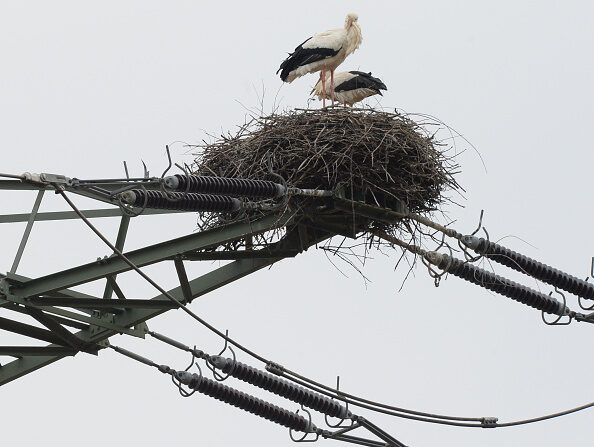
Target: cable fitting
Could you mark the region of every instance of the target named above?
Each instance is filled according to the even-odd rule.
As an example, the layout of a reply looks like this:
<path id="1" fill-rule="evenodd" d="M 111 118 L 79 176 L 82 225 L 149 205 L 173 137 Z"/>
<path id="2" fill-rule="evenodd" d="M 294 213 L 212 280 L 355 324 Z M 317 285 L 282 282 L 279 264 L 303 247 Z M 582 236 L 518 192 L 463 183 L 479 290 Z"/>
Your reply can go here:
<path id="1" fill-rule="evenodd" d="M 191 350 L 191 353 L 197 358 L 203 359 L 207 359 L 208 357 L 208 355 L 203 351 L 195 348 Z"/>
<path id="2" fill-rule="evenodd" d="M 497 426 L 498 418 L 494 417 L 485 417 L 481 418 L 481 427 L 484 428 L 496 428 Z"/>
<path id="3" fill-rule="evenodd" d="M 36 183 L 55 184 L 64 184 L 68 185 L 72 182 L 70 178 L 62 175 L 45 173 L 38 174 L 36 173 L 25 172 L 22 176 L 24 181 Z"/>
<path id="4" fill-rule="evenodd" d="M 196 389 L 200 384 L 202 380 L 202 376 L 198 374 L 186 372 L 187 371 L 174 371 L 173 374 L 180 382 L 186 385 L 191 388 Z"/>
<path id="5" fill-rule="evenodd" d="M 279 376 L 283 376 L 285 372 L 285 367 L 277 363 L 271 361 L 266 364 L 265 369 L 270 372 Z"/>
<path id="6" fill-rule="evenodd" d="M 167 374 L 171 374 L 173 370 L 173 369 L 166 365 L 160 365 L 157 367 L 160 372 Z"/>

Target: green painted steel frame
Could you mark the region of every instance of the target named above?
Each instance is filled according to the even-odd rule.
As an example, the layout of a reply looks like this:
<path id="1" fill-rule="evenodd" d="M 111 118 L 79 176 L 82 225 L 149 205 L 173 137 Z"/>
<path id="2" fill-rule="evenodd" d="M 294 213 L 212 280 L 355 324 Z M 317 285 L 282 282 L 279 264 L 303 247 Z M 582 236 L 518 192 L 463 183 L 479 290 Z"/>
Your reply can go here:
<path id="1" fill-rule="evenodd" d="M 117 311 L 106 320 L 69 311 L 45 304 L 42 295 L 49 294 L 57 300 L 64 299 L 63 305 L 70 300 L 75 309 L 78 300 L 89 300 L 89 305 L 99 298 L 80 293 L 68 288 L 99 279 L 111 277 L 131 269 L 117 257 L 111 257 L 34 279 L 12 274 L 2 275 L 4 299 L 0 299 L 0 308 L 4 302 L 8 310 L 16 305 L 21 311 L 28 308 L 47 314 L 59 315 L 56 325 L 69 320 L 87 322 L 89 326 L 72 335 L 85 347 L 87 352 L 104 347 L 107 339 L 114 334 L 121 333 L 144 337 L 144 332 L 140 333 L 132 328 L 175 307 L 162 295 L 154 296 L 149 304 L 143 300 L 107 300 Z M 180 279 L 180 286 L 168 291 L 182 303 L 187 303 L 196 298 L 270 265 L 286 257 L 290 257 L 327 238 L 333 234 L 318 231 L 310 234 L 308 230 L 294 224 L 291 216 L 269 215 L 252 222 L 241 222 L 186 236 L 125 253 L 127 257 L 140 266 L 147 265 L 168 260 L 174 260 L 178 269 L 183 267 L 182 259 L 196 255 L 197 251 L 217 247 L 227 242 L 289 225 L 286 235 L 279 241 L 264 249 L 253 250 L 253 256 L 238 259 L 190 281 Z M 67 345 L 54 343 L 44 347 L 4 347 L 4 354 L 18 356 L 16 360 L 0 367 L 0 386 L 68 356 L 74 355 L 78 350 Z M 48 335 L 55 332 L 39 329 L 34 334 Z M 59 301 L 49 299 L 46 303 L 60 305 Z"/>
<path id="2" fill-rule="evenodd" d="M 268 266 L 283 258 L 274 258 L 240 259 L 218 268 L 189 282 L 190 291 L 192 300 Z M 20 377 L 57 361 L 72 353 L 59 353 L 51 355 L 42 355 L 38 352 L 34 355 L 26 355 L 5 365 L 0 368 L 0 386 Z M 120 314 L 114 316 L 114 324 L 121 327 L 130 327 L 155 317 L 167 311 L 171 307 L 156 309 L 131 308 Z M 92 334 L 86 329 L 75 334 L 82 340 L 89 343 L 103 341 L 118 332 L 114 330 L 106 330 Z M 183 302 L 185 301 L 181 285 L 167 291 L 177 299 Z M 311 240 L 312 245 L 330 236 L 326 234 Z M 157 294 L 152 300 L 163 300 L 167 298 Z M 291 245 L 299 243 L 297 240 L 285 245 Z M 60 347 L 54 344 L 49 346 L 52 349 Z"/>
<path id="3" fill-rule="evenodd" d="M 150 299 L 127 299 L 119 288 L 115 280 L 116 276 L 132 269 L 120 257 L 112 256 L 37 278 L 29 278 L 12 273 L 0 276 L 0 308 L 30 315 L 43 324 L 44 329 L 0 317 L 0 328 L 51 343 L 47 346 L 0 346 L 0 354 L 18 358 L 0 367 L 0 386 L 68 356 L 81 351 L 94 353 L 108 345 L 108 338 L 117 333 L 145 337 L 146 321 L 176 307 L 165 295 L 158 295 Z M 252 222 L 239 222 L 192 234 L 124 253 L 134 264 L 140 267 L 164 261 L 173 261 L 181 284 L 167 292 L 184 304 L 285 258 L 292 257 L 314 245 L 337 234 L 351 236 L 358 230 L 339 216 L 329 216 L 301 218 L 295 216 L 270 214 Z M 254 235 L 286 226 L 285 235 L 277 242 L 257 250 L 206 251 L 239 239 L 250 239 Z M 29 222 L 29 229 L 33 221 L 72 219 L 78 217 L 71 211 L 27 214 L 0 215 L 0 223 Z M 192 280 L 188 280 L 183 261 L 213 260 L 212 259 L 233 261 Z M 88 218 L 122 216 L 116 244 L 122 250 L 130 218 L 123 215 L 119 208 L 82 211 Z M 107 279 L 103 299 L 75 291 L 69 288 L 100 279 Z M 52 188 L 41 184 L 30 184 L 9 180 L 0 180 L 0 190 L 43 190 Z M 83 190 L 65 188 L 71 192 L 109 203 L 105 198 Z M 397 215 L 385 215 L 379 209 L 367 209 L 363 212 L 385 219 L 395 219 Z M 353 202 L 340 198 L 334 206 L 339 209 L 352 210 Z M 168 213 L 176 211 L 146 209 L 143 215 Z M 80 329 L 75 333 L 68 332 L 63 325 Z M 119 299 L 111 299 L 113 291 Z M 63 306 L 77 311 L 61 309 Z"/>
<path id="4" fill-rule="evenodd" d="M 140 267 L 176 257 L 188 252 L 215 247 L 251 234 L 257 234 L 286 225 L 291 220 L 288 215 L 282 216 L 270 215 L 253 222 L 245 222 L 224 226 L 178 238 L 125 253 L 128 258 L 136 265 Z M 109 257 L 76 267 L 24 282 L 14 282 L 9 275 L 6 279 L 11 285 L 7 295 L 14 295 L 22 298 L 44 294 L 69 288 L 78 285 L 131 270 L 130 266 L 119 257 Z"/>

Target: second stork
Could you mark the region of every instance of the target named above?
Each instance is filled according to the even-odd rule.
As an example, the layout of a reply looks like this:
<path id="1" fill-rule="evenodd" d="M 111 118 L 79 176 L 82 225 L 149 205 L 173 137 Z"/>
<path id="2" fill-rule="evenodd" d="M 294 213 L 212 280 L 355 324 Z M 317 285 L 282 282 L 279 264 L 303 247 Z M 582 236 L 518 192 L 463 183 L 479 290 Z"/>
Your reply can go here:
<path id="1" fill-rule="evenodd" d="M 367 73 L 359 71 L 344 72 L 336 73 L 334 78 L 335 84 L 334 88 L 330 87 L 327 77 L 324 84 L 321 78 L 310 93 L 317 95 L 320 100 L 328 96 L 328 91 L 334 94 L 335 99 L 345 105 L 352 105 L 370 96 L 378 94 L 382 95 L 381 90 L 387 90 L 386 85 L 378 78 L 371 76 L 371 73 Z"/>

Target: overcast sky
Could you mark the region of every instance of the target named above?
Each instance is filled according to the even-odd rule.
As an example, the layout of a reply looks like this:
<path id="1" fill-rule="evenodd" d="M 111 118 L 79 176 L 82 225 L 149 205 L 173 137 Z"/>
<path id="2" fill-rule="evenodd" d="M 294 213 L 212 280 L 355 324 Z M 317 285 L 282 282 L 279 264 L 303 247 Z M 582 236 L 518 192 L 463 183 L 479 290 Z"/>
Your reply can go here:
<path id="1" fill-rule="evenodd" d="M 158 2 L 0 2 L 0 142 L 3 172 L 52 172 L 80 178 L 123 176 L 122 161 L 126 159 L 133 175 L 141 175 L 141 158 L 156 176 L 165 168 L 164 145 L 176 141 L 198 143 L 209 134 L 233 131 L 264 96 L 264 109 L 305 107 L 315 76 L 311 75 L 284 86 L 275 73 L 285 54 L 314 33 L 342 26 L 347 12 L 358 12 L 364 43 L 340 68 L 370 71 L 388 86 L 385 96 L 371 105 L 435 115 L 461 132 L 482 153 L 488 173 L 472 149 L 458 158 L 463 170 L 458 179 L 467 191 L 464 207 L 446 207 L 458 231 L 471 232 L 482 208 L 492 240 L 511 235 L 524 239 L 506 238 L 503 244 L 581 277 L 587 277 L 594 248 L 594 235 L 588 224 L 592 218 L 592 123 L 594 119 L 594 5 L 586 1 L 519 1 L 480 2 L 470 1 L 364 2 Z M 578 323 L 562 327 L 545 327 L 538 312 L 450 276 L 437 290 L 421 267 L 398 293 L 407 269 L 393 270 L 398 257 L 378 254 L 364 267 L 371 284 L 343 264 L 344 277 L 321 252 L 313 249 L 195 300 L 190 308 L 267 357 L 331 385 L 339 373 L 344 390 L 411 409 L 465 416 L 497 416 L 501 422 L 538 416 L 594 401 L 588 378 L 594 366 L 589 350 L 594 328 Z M 62 360 L 0 388 L 2 442 L 8 445 L 145 445 L 292 445 L 285 429 L 204 396 L 182 399 L 165 376 L 109 351 L 96 357 L 84 354 Z M 409 446 L 458 445 L 589 446 L 594 410 L 523 427 L 489 430 L 443 427 L 360 412 Z M 80 221 L 36 224 L 18 273 L 35 277 L 85 263 L 110 253 Z M 126 249 L 138 248 L 195 231 L 195 215 L 138 218 L 132 221 Z M 150 321 L 148 327 L 210 352 L 219 351 L 222 343 L 179 310 Z M 111 341 L 172 366 L 185 367 L 189 358 L 155 341 L 118 336 Z M 25 224 L 2 224 L 2 271 L 9 270 Z M 35 193 L 1 192 L 2 214 L 30 211 Z M 150 298 L 157 293 L 132 273 L 121 276 L 123 288 L 136 298 Z M 145 269 L 165 288 L 177 286 L 173 265 L 162 264 Z M 293 409 L 297 406 L 230 379 L 228 384 Z M 58 197 L 46 193 L 42 211 L 66 209 Z M 94 223 L 114 238 L 118 219 L 98 219 Z M 192 161 L 181 142 L 172 145 L 177 162 Z M 209 262 L 187 266 L 194 276 L 218 266 Z M 22 344 L 21 338 L 0 331 L 1 345 Z M 496 271 L 536 288 L 534 281 L 496 267 Z M 101 295 L 104 283 L 97 282 L 80 290 Z M 82 207 L 102 206 L 77 198 Z M 574 296 L 567 303 L 577 309 Z"/>

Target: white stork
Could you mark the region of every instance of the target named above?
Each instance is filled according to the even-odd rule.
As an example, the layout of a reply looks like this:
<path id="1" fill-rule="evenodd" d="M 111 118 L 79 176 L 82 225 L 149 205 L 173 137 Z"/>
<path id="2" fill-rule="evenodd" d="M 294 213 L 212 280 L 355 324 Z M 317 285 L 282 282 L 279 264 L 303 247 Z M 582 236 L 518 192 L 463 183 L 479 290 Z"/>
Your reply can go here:
<path id="1" fill-rule="evenodd" d="M 372 77 L 371 73 L 367 73 L 359 71 L 351 71 L 347 72 L 342 72 L 334 74 L 334 90 L 329 84 L 330 79 L 326 78 L 323 84 L 321 78 L 310 93 L 317 95 L 321 101 L 329 92 L 333 93 L 336 100 L 346 105 L 354 106 L 353 104 L 373 95 L 377 94 L 382 95 L 381 90 L 387 90 L 386 85 L 378 78 Z"/>
<path id="2" fill-rule="evenodd" d="M 321 71 L 320 79 L 326 79 L 326 71 L 330 71 L 331 98 L 334 105 L 333 87 L 334 83 L 334 70 L 344 61 L 346 57 L 357 49 L 362 41 L 361 29 L 357 23 L 358 17 L 355 13 L 349 13 L 346 18 L 344 28 L 326 31 L 315 35 L 305 41 L 294 50 L 280 66 L 279 71 L 281 80 L 290 83 L 295 79 L 306 74 Z M 321 84 L 325 93 L 325 83 Z M 324 107 L 326 94 L 323 95 Z"/>

